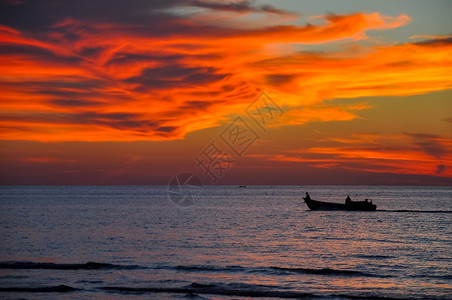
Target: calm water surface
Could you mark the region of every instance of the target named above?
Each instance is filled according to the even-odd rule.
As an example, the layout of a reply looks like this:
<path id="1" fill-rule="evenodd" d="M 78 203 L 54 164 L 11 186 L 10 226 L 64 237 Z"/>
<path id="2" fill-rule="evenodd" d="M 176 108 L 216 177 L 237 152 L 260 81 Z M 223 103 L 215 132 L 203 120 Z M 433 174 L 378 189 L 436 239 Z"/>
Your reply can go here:
<path id="1" fill-rule="evenodd" d="M 180 209 L 168 199 L 166 186 L 57 186 L 53 187 L 0 187 L 0 298 L 50 299 L 55 298 L 113 299 L 120 298 L 191 299 L 306 298 L 355 299 L 361 297 L 431 299 L 452 299 L 452 187 L 383 187 L 285 186 L 265 187 L 207 186 L 194 206 Z M 357 199 L 370 198 L 378 205 L 376 212 L 309 211 L 300 198 L 307 190 L 313 199 L 342 202 L 348 193 Z"/>

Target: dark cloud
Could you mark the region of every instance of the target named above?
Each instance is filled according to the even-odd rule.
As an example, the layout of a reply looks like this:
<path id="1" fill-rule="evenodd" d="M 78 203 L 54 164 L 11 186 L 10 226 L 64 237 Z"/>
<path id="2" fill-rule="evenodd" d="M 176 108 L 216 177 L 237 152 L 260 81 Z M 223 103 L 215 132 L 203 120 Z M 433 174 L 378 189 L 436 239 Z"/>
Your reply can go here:
<path id="1" fill-rule="evenodd" d="M 18 55 L 22 56 L 22 59 L 31 59 L 43 62 L 48 62 L 53 64 L 58 63 L 73 64 L 81 62 L 83 60 L 79 57 L 75 56 L 68 56 L 58 55 L 47 49 L 41 47 L 37 47 L 32 45 L 26 45 L 16 44 L 18 45 L 0 43 L 0 55 L 8 56 L 9 55 L 17 56 Z"/>
<path id="2" fill-rule="evenodd" d="M 99 125 L 111 128 L 123 130 L 132 130 L 137 132 L 153 134 L 151 132 L 171 132 L 175 130 L 168 127 L 163 126 L 164 120 L 150 120 L 140 114 L 132 113 L 109 113 L 87 112 L 82 112 L 80 113 L 37 113 L 29 114 L 25 113 L 19 114 L 6 114 L 0 115 L 0 118 L 4 121 L 32 123 L 64 124 L 81 125 Z"/>
<path id="3" fill-rule="evenodd" d="M 46 93 L 45 90 L 73 90 L 71 91 L 77 90 L 81 93 L 87 93 L 88 90 L 97 88 L 101 88 L 105 86 L 105 82 L 101 80 L 95 79 L 90 79 L 73 76 L 66 78 L 66 80 L 52 80 L 38 81 L 26 80 L 14 82 L 7 82 L 7 86 L 27 87 L 27 89 L 35 91 L 39 94 L 41 90 L 43 94 Z M 5 82 L 0 82 L 0 85 L 5 84 Z"/>
<path id="4" fill-rule="evenodd" d="M 194 6 L 206 8 L 223 11 L 239 12 L 243 13 L 245 12 L 252 13 L 256 12 L 260 13 L 262 12 L 275 14 L 279 15 L 296 16 L 300 15 L 297 13 L 287 11 L 278 9 L 270 5 L 266 5 L 256 6 L 251 5 L 251 1 L 233 2 L 229 3 L 219 2 L 192 1 L 191 4 Z"/>
<path id="5" fill-rule="evenodd" d="M 56 106 L 67 107 L 79 107 L 92 106 L 96 106 L 103 105 L 103 103 L 94 101 L 75 99 L 54 99 L 47 102 Z"/>
<path id="6" fill-rule="evenodd" d="M 447 37 L 449 38 L 439 38 L 431 39 L 423 41 L 417 42 L 414 44 L 421 46 L 433 46 L 431 47 L 446 45 L 452 44 L 452 37 Z"/>
<path id="7" fill-rule="evenodd" d="M 80 39 L 84 32 L 99 33 L 105 28 L 97 28 L 94 24 L 113 24 L 119 28 L 144 35 L 158 37 L 175 35 L 208 36 L 215 37 L 234 34 L 235 30 L 220 28 L 214 25 L 210 26 L 206 24 L 197 24 L 193 22 L 187 22 L 187 17 L 173 15 L 168 9 L 178 7 L 198 7 L 210 9 L 217 11 L 228 11 L 240 13 L 269 13 L 284 16 L 299 16 L 295 13 L 277 9 L 269 5 L 255 6 L 252 1 L 245 1 L 233 3 L 211 2 L 191 0 L 108 0 L 86 0 L 72 1 L 50 0 L 35 1 L 31 0 L 13 4 L 8 1 L 0 2 L 0 23 L 22 31 L 30 33 L 43 39 L 46 32 L 59 33 L 59 38 L 70 42 L 74 42 Z M 81 21 L 76 25 L 72 24 L 62 24 L 69 20 Z"/>
<path id="8" fill-rule="evenodd" d="M 204 110 L 214 104 L 212 101 L 188 101 L 183 105 L 179 107 L 182 109 L 187 109 Z"/>
<path id="9" fill-rule="evenodd" d="M 296 77 L 296 75 L 288 74 L 270 74 L 266 76 L 266 80 L 271 84 L 274 85 L 278 85 L 288 83 L 295 79 Z"/>
<path id="10" fill-rule="evenodd" d="M 37 94 L 52 96 L 59 98 L 66 98 L 71 99 L 79 97 L 94 97 L 103 95 L 104 94 L 89 91 L 89 90 L 84 91 L 82 90 L 71 90 L 57 89 L 53 88 L 55 89 L 47 89 L 35 90 L 34 93 Z"/>
<path id="11" fill-rule="evenodd" d="M 26 80 L 13 82 L 4 81 L 0 81 L 0 89 L 13 87 L 17 90 L 23 92 L 28 92 L 37 95 L 43 95 L 48 96 L 47 102 L 53 105 L 69 107 L 102 105 L 103 103 L 91 99 L 97 99 L 104 98 L 107 96 L 110 103 L 116 100 L 122 102 L 132 100 L 131 96 L 117 91 L 115 92 L 103 91 L 108 86 L 109 82 L 103 80 L 82 78 L 75 76 L 70 76 L 65 80 L 30 81 Z"/>
<path id="12" fill-rule="evenodd" d="M 2 2 L 0 6 L 0 18 L 4 24 L 20 29 L 35 31 L 49 28 L 56 23 L 68 18 L 89 21 L 94 20 L 98 22 L 133 24 L 150 24 L 158 22 L 158 19 L 168 18 L 168 15 L 162 13 L 156 14 L 159 10 L 177 5 L 189 1 L 175 0 L 111 0 L 107 1 L 103 0 L 86 0 L 72 1 L 50 0 L 35 1 L 31 0 L 16 5 L 12 5 L 7 1 Z"/>
<path id="13" fill-rule="evenodd" d="M 126 64 L 140 62 L 156 62 L 175 63 L 179 60 L 185 57 L 184 55 L 166 55 L 162 54 L 158 55 L 146 54 L 124 53 L 120 52 L 115 54 L 106 64 L 107 65 L 122 64 Z"/>
<path id="14" fill-rule="evenodd" d="M 162 126 L 160 127 L 159 127 L 155 130 L 157 131 L 166 133 L 170 133 L 174 131 L 179 128 L 172 126 Z"/>
<path id="15" fill-rule="evenodd" d="M 436 169 L 435 173 L 440 174 L 444 172 L 447 168 L 446 165 L 442 164 L 438 164 L 436 167 Z"/>
<path id="16" fill-rule="evenodd" d="M 222 80 L 228 75 L 226 74 L 218 74 L 218 69 L 211 67 L 188 67 L 176 64 L 169 65 L 153 68 L 145 68 L 140 75 L 128 78 L 124 82 L 138 84 L 139 86 L 137 90 L 145 92 L 154 89 L 176 88 L 181 87 L 199 86 Z"/>
<path id="17" fill-rule="evenodd" d="M 191 112 L 196 112 L 205 111 L 210 107 L 220 104 L 225 102 L 220 100 L 221 101 L 186 101 L 183 105 L 179 106 L 175 112 L 175 115 L 180 114 L 178 115 L 182 115 Z M 218 96 L 218 92 L 214 95 L 211 96 L 213 97 Z"/>
<path id="18" fill-rule="evenodd" d="M 107 48 L 104 47 L 83 47 L 79 52 L 80 55 L 84 57 L 91 57 L 99 55 L 103 51 Z"/>
<path id="19" fill-rule="evenodd" d="M 404 133 L 413 138 L 414 142 L 421 150 L 427 154 L 436 158 L 440 158 L 446 154 L 447 154 L 447 150 L 444 147 L 438 140 L 440 137 L 436 135 L 419 133 L 409 134 L 411 133 Z"/>

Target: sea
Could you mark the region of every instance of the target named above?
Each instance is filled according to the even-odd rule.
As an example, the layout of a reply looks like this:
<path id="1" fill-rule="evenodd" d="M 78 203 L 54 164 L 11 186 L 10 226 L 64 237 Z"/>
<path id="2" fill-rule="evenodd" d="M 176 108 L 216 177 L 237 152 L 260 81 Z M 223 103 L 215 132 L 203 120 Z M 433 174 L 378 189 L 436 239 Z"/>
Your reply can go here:
<path id="1" fill-rule="evenodd" d="M 181 202 L 175 190 L 167 186 L 13 186 L 0 188 L 0 299 L 301 299 L 452 299 L 452 187 L 388 186 L 199 186 L 195 189 L 181 189 L 180 193 L 192 198 L 190 202 Z M 354 200 L 372 199 L 378 210 L 370 212 L 350 211 L 309 211 L 302 198 L 308 191 L 312 199 L 343 203 L 347 194 Z"/>

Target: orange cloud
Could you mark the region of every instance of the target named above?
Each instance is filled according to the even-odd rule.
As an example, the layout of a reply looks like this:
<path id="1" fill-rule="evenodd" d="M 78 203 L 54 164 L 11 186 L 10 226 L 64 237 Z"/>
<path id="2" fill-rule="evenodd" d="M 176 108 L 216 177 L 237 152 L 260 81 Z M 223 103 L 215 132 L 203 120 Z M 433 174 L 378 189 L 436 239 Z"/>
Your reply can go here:
<path id="1" fill-rule="evenodd" d="M 255 98 L 260 91 L 266 89 L 281 106 L 285 106 L 288 112 L 279 125 L 300 124 L 311 121 L 352 120 L 357 117 L 357 112 L 368 107 L 366 105 L 337 107 L 319 103 L 326 99 L 386 95 L 410 95 L 451 88 L 451 45 L 449 40 L 435 40 L 414 44 L 369 47 L 357 52 L 295 53 L 281 57 L 268 52 L 268 44 L 318 44 L 345 39 L 354 41 L 365 39 L 367 30 L 388 30 L 408 23 L 411 19 L 405 15 L 389 17 L 376 13 L 356 13 L 348 15 L 327 15 L 321 17 L 324 23 L 317 25 L 296 26 L 281 25 L 250 29 L 221 27 L 193 18 L 176 18 L 163 20 L 150 29 L 142 24 L 97 22 L 68 18 L 53 25 L 51 31 L 36 33 L 23 32 L 6 26 L 0 27 L 0 41 L 3 47 L 0 53 L 1 97 L 0 138 L 8 140 L 64 141 L 120 141 L 180 139 L 190 132 L 216 126 L 230 114 L 240 112 Z M 254 9 L 235 7 L 234 12 L 239 13 L 243 10 L 277 14 L 284 14 L 270 7 Z M 221 8 L 220 3 L 203 5 L 217 11 Z"/>
<path id="2" fill-rule="evenodd" d="M 448 177 L 452 176 L 452 140 L 441 138 L 437 136 L 424 134 L 385 135 L 377 134 L 359 134 L 344 138 L 331 138 L 337 146 L 319 147 L 314 147 L 289 151 L 285 154 L 272 155 L 268 157 L 273 161 L 307 163 L 311 166 L 323 168 L 329 168 L 333 167 L 356 171 L 378 173 L 421 174 Z"/>
<path id="3" fill-rule="evenodd" d="M 305 106 L 301 108 L 295 108 L 288 111 L 285 115 L 281 117 L 277 120 L 280 125 L 295 125 L 304 124 L 310 122 L 317 122 L 340 121 L 349 121 L 358 118 L 356 112 L 366 109 L 372 108 L 371 106 L 363 103 L 360 104 L 346 105 L 336 105 L 320 104 Z"/>

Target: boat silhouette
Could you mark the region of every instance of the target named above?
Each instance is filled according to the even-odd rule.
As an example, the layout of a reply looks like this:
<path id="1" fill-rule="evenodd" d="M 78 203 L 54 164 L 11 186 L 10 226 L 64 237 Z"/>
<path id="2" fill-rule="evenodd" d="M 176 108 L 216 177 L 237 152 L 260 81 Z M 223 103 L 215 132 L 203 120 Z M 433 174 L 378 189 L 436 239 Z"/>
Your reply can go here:
<path id="1" fill-rule="evenodd" d="M 365 199 L 364 201 L 352 201 L 348 196 L 345 203 L 335 203 L 316 200 L 311 199 L 311 198 L 307 192 L 305 197 L 303 197 L 304 201 L 310 210 L 336 210 L 359 211 L 376 211 L 376 205 L 372 203 L 372 200 Z"/>

